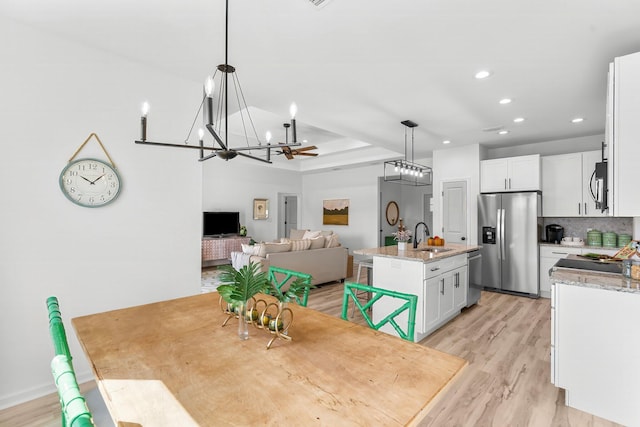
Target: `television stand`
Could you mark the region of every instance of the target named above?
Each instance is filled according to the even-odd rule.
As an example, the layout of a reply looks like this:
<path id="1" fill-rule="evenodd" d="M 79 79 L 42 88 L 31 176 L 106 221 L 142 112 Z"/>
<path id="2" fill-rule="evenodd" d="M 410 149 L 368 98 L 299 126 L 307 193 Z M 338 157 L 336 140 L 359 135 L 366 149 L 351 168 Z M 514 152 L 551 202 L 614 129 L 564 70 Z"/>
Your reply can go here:
<path id="1" fill-rule="evenodd" d="M 236 236 L 219 237 L 209 236 L 203 237 L 201 247 L 202 267 L 225 264 L 230 264 L 231 260 L 231 252 L 236 251 L 242 252 L 241 244 L 250 244 L 251 238 L 247 236 L 243 237 L 236 235 Z"/>

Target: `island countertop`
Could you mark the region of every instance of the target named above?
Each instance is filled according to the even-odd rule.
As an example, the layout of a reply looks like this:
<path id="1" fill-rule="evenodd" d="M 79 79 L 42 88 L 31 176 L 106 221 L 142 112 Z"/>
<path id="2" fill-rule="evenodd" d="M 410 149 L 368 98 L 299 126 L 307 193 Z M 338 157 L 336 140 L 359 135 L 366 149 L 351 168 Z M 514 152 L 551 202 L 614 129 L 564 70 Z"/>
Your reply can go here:
<path id="1" fill-rule="evenodd" d="M 593 288 L 621 292 L 635 293 L 640 295 L 640 282 L 632 279 L 626 278 L 621 274 L 603 273 L 578 269 L 563 268 L 554 266 L 551 270 L 550 278 L 553 282 L 561 284 Z M 578 259 L 574 255 L 567 258 Z"/>
<path id="2" fill-rule="evenodd" d="M 429 246 L 424 244 L 420 244 L 417 249 L 413 249 L 409 243 L 407 250 L 399 251 L 397 245 L 374 248 L 354 250 L 353 253 L 357 255 L 379 256 L 403 259 L 417 261 L 422 261 L 426 263 L 466 253 L 479 249 L 481 246 L 457 244 L 450 243 L 444 246 Z M 442 252 L 429 252 L 426 248 L 432 248 L 438 250 L 446 249 Z"/>

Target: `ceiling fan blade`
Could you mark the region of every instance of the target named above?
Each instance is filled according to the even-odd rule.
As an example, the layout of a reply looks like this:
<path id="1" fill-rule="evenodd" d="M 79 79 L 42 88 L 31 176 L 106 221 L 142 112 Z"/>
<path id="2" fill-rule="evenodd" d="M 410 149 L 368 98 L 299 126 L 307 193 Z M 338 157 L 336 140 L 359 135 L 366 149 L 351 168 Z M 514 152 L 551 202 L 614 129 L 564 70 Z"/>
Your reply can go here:
<path id="1" fill-rule="evenodd" d="M 317 147 L 315 146 L 309 146 L 305 147 L 298 148 L 294 151 L 302 152 L 303 151 L 308 151 L 317 149 Z"/>
<path id="2" fill-rule="evenodd" d="M 297 153 L 297 155 L 308 156 L 318 156 L 318 154 L 316 153 L 310 153 L 300 152 L 302 153 Z"/>

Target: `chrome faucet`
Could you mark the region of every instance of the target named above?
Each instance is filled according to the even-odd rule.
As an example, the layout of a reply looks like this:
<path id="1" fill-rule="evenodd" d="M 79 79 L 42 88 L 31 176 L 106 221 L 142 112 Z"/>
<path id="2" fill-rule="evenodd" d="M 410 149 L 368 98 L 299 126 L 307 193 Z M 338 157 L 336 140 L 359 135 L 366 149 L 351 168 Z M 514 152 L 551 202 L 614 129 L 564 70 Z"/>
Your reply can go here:
<path id="1" fill-rule="evenodd" d="M 421 224 L 424 225 L 425 233 L 425 240 L 430 234 L 430 232 L 428 226 L 423 222 L 418 222 L 415 227 L 414 232 L 414 237 L 413 248 L 415 249 L 417 248 L 419 243 L 420 243 L 419 239 L 417 237 L 418 226 Z"/>

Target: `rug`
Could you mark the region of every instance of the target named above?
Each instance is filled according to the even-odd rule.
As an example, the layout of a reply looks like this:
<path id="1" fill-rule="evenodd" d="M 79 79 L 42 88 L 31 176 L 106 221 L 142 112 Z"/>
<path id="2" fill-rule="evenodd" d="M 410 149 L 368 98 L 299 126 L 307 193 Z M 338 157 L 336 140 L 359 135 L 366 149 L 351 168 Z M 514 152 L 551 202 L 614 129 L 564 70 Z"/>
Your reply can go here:
<path id="1" fill-rule="evenodd" d="M 217 269 L 217 267 L 208 268 L 202 269 L 201 278 L 201 293 L 205 293 L 214 292 L 221 283 L 219 277 L 222 272 L 221 270 Z"/>

